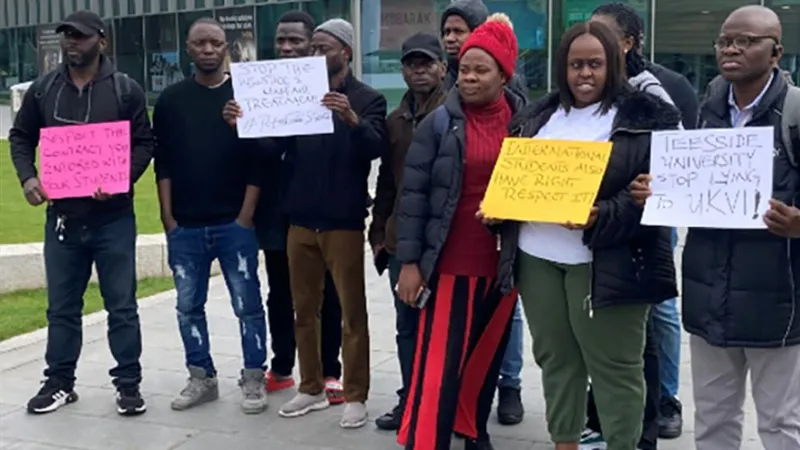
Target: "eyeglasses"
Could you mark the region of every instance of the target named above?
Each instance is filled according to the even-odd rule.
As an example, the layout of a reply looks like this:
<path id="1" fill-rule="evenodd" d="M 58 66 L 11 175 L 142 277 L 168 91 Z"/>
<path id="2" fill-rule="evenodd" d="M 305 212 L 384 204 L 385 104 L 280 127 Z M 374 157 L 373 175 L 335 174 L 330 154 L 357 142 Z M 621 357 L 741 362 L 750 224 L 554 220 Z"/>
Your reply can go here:
<path id="1" fill-rule="evenodd" d="M 766 39 L 771 39 L 777 44 L 779 43 L 778 39 L 772 36 L 762 35 L 753 36 L 751 35 L 742 35 L 732 38 L 721 36 L 713 41 L 713 45 L 716 50 L 719 51 L 726 49 L 732 45 L 738 49 L 743 50 L 747 49 L 754 44 L 758 43 Z"/>
<path id="2" fill-rule="evenodd" d="M 61 95 L 66 83 L 62 83 L 57 92 L 53 116 L 54 119 L 61 122 L 71 124 L 81 125 L 89 123 L 91 112 L 93 83 L 89 83 L 86 95 L 87 101 L 86 113 L 83 121 L 61 118 L 58 113 Z"/>

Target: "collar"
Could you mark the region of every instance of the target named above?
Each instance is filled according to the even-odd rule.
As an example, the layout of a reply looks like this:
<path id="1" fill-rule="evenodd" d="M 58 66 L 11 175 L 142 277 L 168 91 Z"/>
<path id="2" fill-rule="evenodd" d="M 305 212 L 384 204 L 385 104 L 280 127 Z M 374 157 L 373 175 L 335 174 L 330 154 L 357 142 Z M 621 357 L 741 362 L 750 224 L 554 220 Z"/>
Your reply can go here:
<path id="1" fill-rule="evenodd" d="M 353 76 L 351 71 L 348 69 L 347 75 L 344 78 L 341 83 L 334 91 L 337 92 L 341 93 L 346 94 L 348 89 L 348 85 L 351 84 Z"/>
<path id="2" fill-rule="evenodd" d="M 769 89 L 771 85 L 775 75 L 775 71 L 771 71 L 770 77 L 762 90 L 759 94 L 751 103 L 740 110 L 735 100 L 733 90 L 733 86 L 731 85 L 728 92 L 728 105 L 733 109 L 740 113 L 744 111 L 751 110 L 755 109 L 766 94 Z"/>
<path id="3" fill-rule="evenodd" d="M 402 99 L 398 108 L 402 116 L 406 120 L 418 119 L 425 116 L 442 103 L 444 96 L 444 89 L 442 84 L 440 83 L 430 94 L 424 104 L 420 105 L 414 105 L 414 97 L 410 90 L 407 90 Z"/>

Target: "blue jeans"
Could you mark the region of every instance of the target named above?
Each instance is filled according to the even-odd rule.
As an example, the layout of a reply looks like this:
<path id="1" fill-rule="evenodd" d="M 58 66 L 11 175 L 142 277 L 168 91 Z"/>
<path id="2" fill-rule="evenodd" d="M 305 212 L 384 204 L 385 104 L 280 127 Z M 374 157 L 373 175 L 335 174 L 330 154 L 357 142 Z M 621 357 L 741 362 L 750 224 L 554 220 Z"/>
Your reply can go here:
<path id="1" fill-rule="evenodd" d="M 523 337 L 524 329 L 522 317 L 521 304 L 518 299 L 512 320 L 512 323 L 508 345 L 506 349 L 500 371 L 500 378 L 498 382 L 498 387 L 503 387 L 519 389 L 521 386 L 521 373 L 523 365 Z"/>
<path id="2" fill-rule="evenodd" d="M 669 398 L 677 396 L 679 385 L 680 357 L 681 343 L 681 323 L 677 308 L 677 300 L 673 298 L 656 305 L 653 309 L 653 317 L 655 334 L 659 344 L 659 352 L 660 374 L 662 397 Z M 677 229 L 673 229 L 672 241 L 673 249 L 677 246 Z"/>
<path id="3" fill-rule="evenodd" d="M 102 225 L 89 227 L 66 220 L 60 239 L 56 232 L 56 213 L 48 209 L 44 237 L 44 259 L 46 272 L 48 336 L 45 357 L 47 367 L 44 373 L 45 377 L 58 379 L 71 386 L 75 379 L 75 369 L 82 345 L 82 312 L 84 304 L 83 297 L 92 272 L 92 264 L 96 266 L 101 295 L 108 315 L 107 322 L 108 326 L 107 339 L 112 354 L 117 365 L 109 371 L 116 387 L 136 386 L 140 383 L 142 371 L 140 361 L 142 347 L 140 326 L 136 296 L 136 278 L 135 255 L 136 225 L 133 213 L 128 213 Z"/>
<path id="4" fill-rule="evenodd" d="M 417 332 L 419 319 L 419 309 L 407 305 L 398 298 L 394 288 L 397 284 L 401 267 L 400 263 L 394 256 L 390 256 L 388 267 L 390 286 L 391 291 L 393 295 L 396 314 L 396 342 L 399 365 L 400 365 L 402 380 L 402 387 L 396 392 L 400 398 L 400 404 L 404 405 L 405 396 L 407 391 L 410 387 L 416 347 Z"/>
<path id="5" fill-rule="evenodd" d="M 167 233 L 168 255 L 169 264 L 172 270 L 177 292 L 177 318 L 186 356 L 186 365 L 203 368 L 210 377 L 216 374 L 210 352 L 209 336 L 205 311 L 212 260 L 218 259 L 231 299 L 234 312 L 239 319 L 242 349 L 245 369 L 266 369 L 266 323 L 258 276 L 258 244 L 254 230 L 242 227 L 236 221 L 223 225 L 195 228 L 179 227 Z"/>

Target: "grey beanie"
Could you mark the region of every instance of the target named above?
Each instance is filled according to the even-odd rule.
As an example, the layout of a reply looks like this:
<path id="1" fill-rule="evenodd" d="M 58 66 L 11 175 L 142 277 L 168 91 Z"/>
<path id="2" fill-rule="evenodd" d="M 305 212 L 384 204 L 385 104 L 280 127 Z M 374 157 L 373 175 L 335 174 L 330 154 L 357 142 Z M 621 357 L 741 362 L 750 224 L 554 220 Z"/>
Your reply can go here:
<path id="1" fill-rule="evenodd" d="M 352 49 L 354 42 L 354 31 L 351 23 L 341 18 L 333 18 L 323 23 L 316 27 L 315 32 L 324 32 L 336 38 L 346 46 Z"/>
<path id="2" fill-rule="evenodd" d="M 444 25 L 447 18 L 451 15 L 456 15 L 460 17 L 464 20 L 471 31 L 485 22 L 489 15 L 488 7 L 480 0 L 454 0 L 444 11 L 441 17 L 440 31 L 444 30 Z"/>

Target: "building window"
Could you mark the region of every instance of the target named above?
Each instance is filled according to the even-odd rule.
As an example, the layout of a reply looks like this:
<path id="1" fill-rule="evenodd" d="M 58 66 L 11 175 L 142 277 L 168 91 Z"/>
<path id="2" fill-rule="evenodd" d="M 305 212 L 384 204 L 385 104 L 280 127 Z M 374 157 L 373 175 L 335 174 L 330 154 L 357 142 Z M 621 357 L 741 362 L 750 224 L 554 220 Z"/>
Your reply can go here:
<path id="1" fill-rule="evenodd" d="M 176 25 L 176 16 L 172 14 L 145 17 L 146 37 L 146 50 L 148 81 L 148 87 L 151 92 L 160 92 L 168 86 L 184 78 L 180 67 L 178 49 L 178 39 Z"/>
<path id="2" fill-rule="evenodd" d="M 56 33 L 57 24 L 45 24 L 37 26 L 37 50 L 38 60 L 37 62 L 39 74 L 43 74 L 55 69 L 62 61 L 63 55 L 61 44 L 60 35 Z"/>
<path id="3" fill-rule="evenodd" d="M 128 7 L 127 14 L 128 15 L 134 15 L 139 13 L 136 10 L 136 1 L 134 0 L 127 0 Z"/>
<path id="4" fill-rule="evenodd" d="M 141 85 L 146 90 L 145 77 L 145 67 L 144 60 L 145 56 L 143 38 L 143 21 L 142 17 L 132 17 L 115 20 L 116 40 L 116 65 L 119 70 L 127 74 Z"/>
<path id="5" fill-rule="evenodd" d="M 663 1 L 656 2 L 655 21 L 655 61 L 686 76 L 696 91 L 702 93 L 709 81 L 718 75 L 715 52 L 712 44 L 727 16 L 734 10 L 744 5 L 761 4 L 758 0 L 753 1 L 743 0 L 697 0 L 687 7 L 687 3 Z"/>
<path id="6" fill-rule="evenodd" d="M 255 32 L 255 9 L 251 6 L 215 10 L 215 15 L 216 19 L 222 26 L 225 31 L 226 37 L 228 44 L 228 62 L 246 62 L 258 60 L 257 46 Z"/>
<path id="7" fill-rule="evenodd" d="M 18 56 L 15 51 L 16 47 L 16 29 L 0 29 L 0 91 L 6 91 L 13 85 L 19 82 L 19 77 Z"/>
<path id="8" fill-rule="evenodd" d="M 19 82 L 31 81 L 38 76 L 38 57 L 36 45 L 37 33 L 36 26 L 30 26 L 17 29 L 17 38 L 16 49 L 18 57 L 19 71 Z"/>
<path id="9" fill-rule="evenodd" d="M 342 18 L 349 21 L 351 12 L 350 9 L 351 0 L 314 0 L 316 1 L 302 3 L 303 9 L 307 11 L 315 20 L 317 25 L 331 18 Z M 414 0 L 367 0 L 366 3 L 386 3 L 387 1 L 391 3 L 408 3 Z M 427 0 L 429 3 L 431 0 Z"/>
<path id="10" fill-rule="evenodd" d="M 162 12 L 168 12 L 169 10 L 169 0 L 159 0 L 159 11 Z"/>
<path id="11" fill-rule="evenodd" d="M 177 5 L 176 7 L 178 11 L 187 9 L 186 0 L 177 0 Z"/>
<path id="12" fill-rule="evenodd" d="M 767 0 L 766 5 L 772 8 L 779 15 L 783 28 L 783 39 L 784 55 L 780 63 L 782 69 L 787 70 L 792 73 L 792 77 L 796 85 L 800 85 L 800 1 L 796 0 Z"/>
<path id="13" fill-rule="evenodd" d="M 121 15 L 120 12 L 120 7 L 121 9 L 120 2 L 122 0 L 112 0 L 112 16 L 114 17 L 118 17 Z"/>
<path id="14" fill-rule="evenodd" d="M 276 56 L 274 49 L 275 30 L 277 26 L 277 22 L 281 15 L 288 11 L 298 9 L 297 4 L 273 4 L 269 5 L 256 6 L 256 17 L 257 27 L 256 25 L 258 48 L 258 58 L 262 60 L 267 59 L 274 59 Z"/>
<path id="15" fill-rule="evenodd" d="M 214 0 L 213 2 L 214 6 L 218 6 L 220 7 L 225 6 L 225 0 Z"/>

